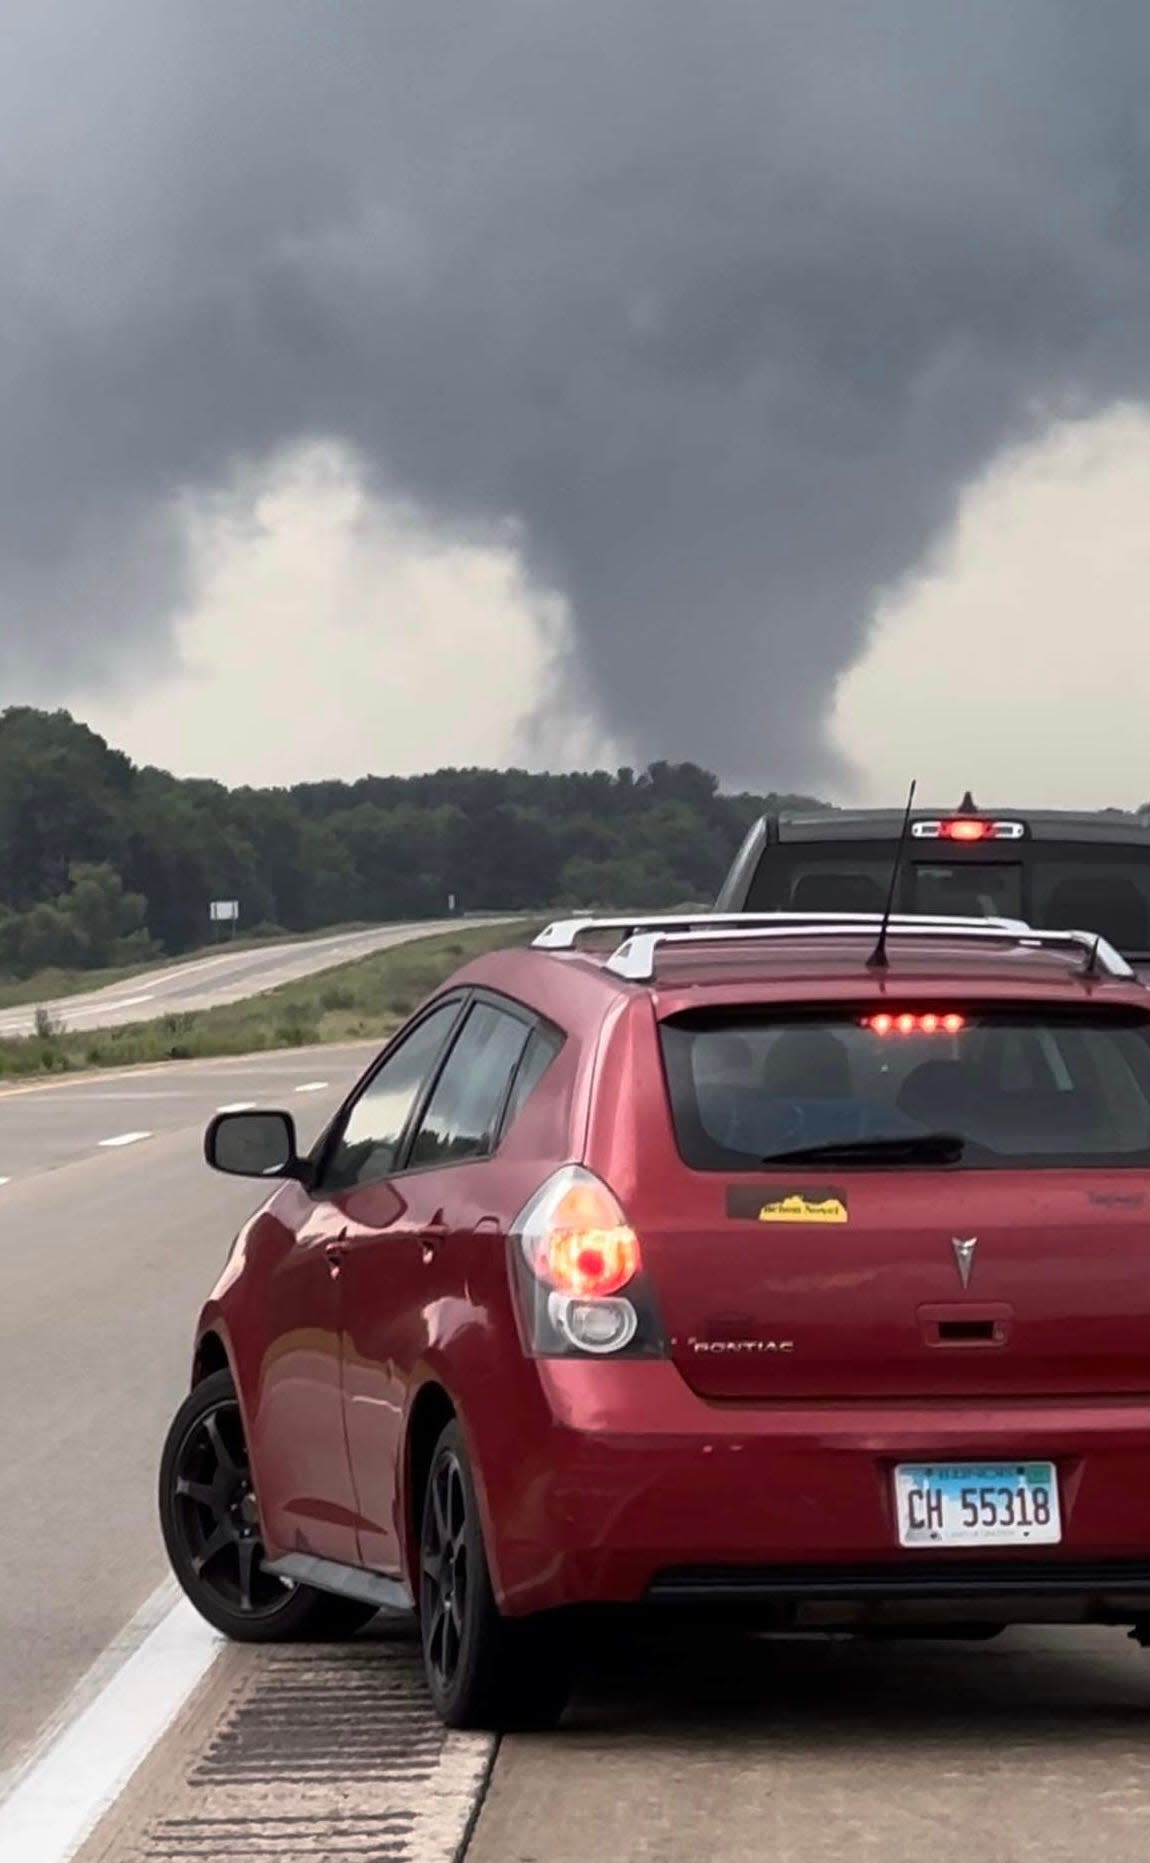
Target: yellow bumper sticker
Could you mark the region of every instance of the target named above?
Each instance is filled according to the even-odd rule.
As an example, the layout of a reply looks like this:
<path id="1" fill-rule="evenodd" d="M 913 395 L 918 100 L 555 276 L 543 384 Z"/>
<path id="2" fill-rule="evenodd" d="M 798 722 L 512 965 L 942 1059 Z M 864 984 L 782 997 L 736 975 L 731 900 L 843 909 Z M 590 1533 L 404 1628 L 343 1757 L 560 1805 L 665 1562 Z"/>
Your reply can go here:
<path id="1" fill-rule="evenodd" d="M 759 1209 L 757 1220 L 763 1223 L 845 1224 L 848 1220 L 848 1212 L 845 1204 L 840 1198 L 832 1196 L 821 1200 L 813 1200 L 799 1193 L 793 1193 L 784 1197 L 762 1203 Z"/>
<path id="2" fill-rule="evenodd" d="M 834 1184 L 818 1183 L 795 1184 L 793 1180 L 789 1183 L 756 1185 L 743 1182 L 729 1185 L 726 1194 L 727 1215 L 734 1219 L 759 1223 L 845 1225 L 849 1220 L 848 1195 L 846 1188 Z"/>

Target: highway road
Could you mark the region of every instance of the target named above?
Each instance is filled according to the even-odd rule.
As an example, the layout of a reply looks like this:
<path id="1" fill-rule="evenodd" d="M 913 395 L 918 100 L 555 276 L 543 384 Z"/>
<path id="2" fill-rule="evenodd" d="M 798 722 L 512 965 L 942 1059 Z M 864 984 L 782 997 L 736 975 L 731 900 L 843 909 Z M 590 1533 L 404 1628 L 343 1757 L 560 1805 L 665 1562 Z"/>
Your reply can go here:
<path id="1" fill-rule="evenodd" d="M 0 1772 L 12 1765 L 46 1716 L 166 1574 L 153 1507 L 155 1470 L 167 1419 L 186 1390 L 194 1315 L 219 1270 L 231 1236 L 259 1197 L 255 1187 L 211 1174 L 202 1163 L 201 1130 L 216 1108 L 255 1100 L 286 1106 L 299 1117 L 305 1137 L 319 1128 L 372 1050 L 332 1049 L 185 1064 L 15 1088 L 0 1098 L 0 1282 L 0 1418 L 5 1419 L 0 1484 Z"/>
<path id="2" fill-rule="evenodd" d="M 1102 1859 L 1124 1863 L 1150 1855 L 1150 1771 L 1143 1760 L 1150 1701 L 1150 1658 L 1116 1631 L 1020 1631 L 978 1646 L 709 1636 L 702 1642 L 620 1640 L 597 1655 L 558 1735 L 504 1740 L 440 1736 L 420 1695 L 412 1647 L 401 1627 L 386 1626 L 340 1651 L 208 1649 L 206 1678 L 84 1848 L 83 1863 L 154 1863 L 177 1856 L 243 1863 L 256 1854 L 296 1859 L 338 1856 L 450 1863 L 482 1794 L 466 1863 L 584 1863 L 589 1855 L 662 1863 L 873 1858 L 876 1863 Z M 165 1577 L 152 1490 L 164 1427 L 185 1386 L 193 1315 L 254 1195 L 201 1166 L 200 1129 L 213 1109 L 256 1101 L 289 1106 L 311 1132 L 364 1063 L 365 1049 L 311 1050 L 18 1087 L 0 1102 L 0 1394 L 0 1768 L 12 1770 Z M 63 1848 L 5 1847 L 5 1805 L 0 1802 L 0 1853 L 18 1863 L 55 1863 Z"/>
<path id="3" fill-rule="evenodd" d="M 459 919 L 376 926 L 365 930 L 291 942 L 268 944 L 233 951 L 223 948 L 215 954 L 143 973 L 93 992 L 61 998 L 42 1005 L 67 1028 L 84 1031 L 151 1020 L 162 1016 L 227 1004 L 372 953 L 418 938 L 458 928 Z M 18 1036 L 35 1032 L 35 1006 L 0 1011 L 0 1036 Z M 467 920 L 469 926 L 491 921 Z"/>

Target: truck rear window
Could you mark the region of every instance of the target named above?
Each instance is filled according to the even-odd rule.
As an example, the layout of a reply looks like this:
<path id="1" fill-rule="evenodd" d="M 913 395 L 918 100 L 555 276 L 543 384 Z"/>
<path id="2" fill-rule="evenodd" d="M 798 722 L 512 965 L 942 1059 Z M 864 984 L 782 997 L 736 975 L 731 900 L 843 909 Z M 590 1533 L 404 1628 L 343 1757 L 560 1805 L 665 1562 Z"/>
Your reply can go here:
<path id="1" fill-rule="evenodd" d="M 896 901 L 897 911 L 911 914 L 1021 917 L 1042 928 L 1098 931 L 1127 956 L 1150 954 L 1150 856 L 1095 847 L 1057 846 L 1035 842 L 1011 850 L 1011 858 L 915 851 L 905 860 Z M 747 911 L 882 912 L 887 898 L 894 844 L 771 844 L 764 849 L 745 902 Z"/>
<path id="2" fill-rule="evenodd" d="M 701 1170 L 751 1170 L 788 1153 L 822 1149 L 837 1153 L 842 1166 L 910 1165 L 938 1163 L 957 1168 L 1092 1166 L 1150 1168 L 1150 1038 L 1147 1021 L 1136 1014 L 1051 1014 L 945 1005 L 923 1013 L 921 1004 L 875 1012 L 874 1004 L 860 1010 L 772 1017 L 756 1012 L 718 1017 L 697 1012 L 662 1023 L 661 1038 L 678 1144 L 686 1163 Z M 932 1158 L 930 1143 L 943 1135 L 959 1143 Z"/>

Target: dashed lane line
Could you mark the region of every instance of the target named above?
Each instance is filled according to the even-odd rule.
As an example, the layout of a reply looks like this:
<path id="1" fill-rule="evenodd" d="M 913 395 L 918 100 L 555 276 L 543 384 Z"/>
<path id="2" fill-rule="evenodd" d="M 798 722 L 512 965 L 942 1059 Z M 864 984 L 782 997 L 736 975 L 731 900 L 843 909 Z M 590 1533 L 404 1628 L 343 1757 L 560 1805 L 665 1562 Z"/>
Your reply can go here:
<path id="1" fill-rule="evenodd" d="M 152 1137 L 154 1135 L 149 1131 L 134 1131 L 99 1140 L 100 1147 L 110 1149 L 126 1147 Z"/>
<path id="2" fill-rule="evenodd" d="M 327 1090 L 330 1083 L 326 1081 L 313 1081 L 297 1085 L 294 1089 L 297 1094 L 312 1093 Z"/>

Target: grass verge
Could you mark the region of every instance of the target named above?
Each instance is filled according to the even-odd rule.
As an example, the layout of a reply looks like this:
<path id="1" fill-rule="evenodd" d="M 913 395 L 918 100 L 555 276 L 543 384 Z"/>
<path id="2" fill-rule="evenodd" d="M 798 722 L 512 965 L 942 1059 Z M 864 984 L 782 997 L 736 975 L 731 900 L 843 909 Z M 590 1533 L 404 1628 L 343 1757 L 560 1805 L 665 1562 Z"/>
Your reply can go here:
<path id="1" fill-rule="evenodd" d="M 214 942 L 171 956 L 164 956 L 134 965 L 83 970 L 49 967 L 27 978 L 0 978 L 0 1010 L 55 1002 L 73 995 L 90 993 L 126 981 L 175 968 L 213 956 L 286 943 L 304 943 L 371 929 L 367 922 L 338 924 L 308 932 L 281 931 Z"/>
<path id="2" fill-rule="evenodd" d="M 468 959 L 512 943 L 526 943 L 538 927 L 521 924 L 464 928 L 416 940 L 227 1006 L 172 1015 L 116 1029 L 0 1040 L 0 1077 L 22 1076 L 256 1052 L 265 1050 L 386 1037 L 447 976 Z"/>

